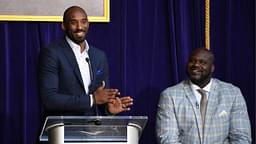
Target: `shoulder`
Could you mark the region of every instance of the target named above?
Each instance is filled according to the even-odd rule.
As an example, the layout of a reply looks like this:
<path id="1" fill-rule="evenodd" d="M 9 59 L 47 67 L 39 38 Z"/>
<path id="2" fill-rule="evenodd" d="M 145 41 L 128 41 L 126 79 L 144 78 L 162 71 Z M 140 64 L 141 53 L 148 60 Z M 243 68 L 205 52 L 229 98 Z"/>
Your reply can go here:
<path id="1" fill-rule="evenodd" d="M 171 101 L 172 102 L 177 101 L 175 102 L 180 103 L 182 100 L 183 102 L 185 97 L 186 99 L 186 92 L 185 90 L 189 88 L 189 85 L 188 80 L 185 80 L 173 86 L 167 88 L 161 92 L 159 102 L 160 106 L 161 104 L 165 105 L 165 104 L 169 105 Z"/>
<path id="2" fill-rule="evenodd" d="M 240 88 L 236 86 L 231 83 L 222 81 L 218 79 L 214 78 L 213 79 L 213 85 L 217 85 L 215 86 L 221 91 L 240 91 Z"/>
<path id="3" fill-rule="evenodd" d="M 166 95 L 173 96 L 182 95 L 180 94 L 185 93 L 185 87 L 189 87 L 189 81 L 187 80 L 185 80 L 173 86 L 169 87 L 165 89 L 161 92 L 161 95 Z"/>
<path id="4" fill-rule="evenodd" d="M 97 58 L 99 61 L 101 59 L 105 61 L 107 59 L 106 56 L 105 52 L 102 50 L 94 46 L 90 45 L 88 46 L 90 47 L 88 52 L 90 57 L 93 58 Z"/>
<path id="5" fill-rule="evenodd" d="M 105 52 L 102 50 L 92 45 L 89 45 L 90 49 L 89 47 L 89 53 L 93 53 L 105 55 Z"/>
<path id="6" fill-rule="evenodd" d="M 57 60 L 61 55 L 61 58 L 64 54 L 64 51 L 69 51 L 73 52 L 72 51 L 66 40 L 63 37 L 62 39 L 58 39 L 51 42 L 45 47 L 41 48 L 40 51 L 39 57 L 40 59 L 44 59 L 49 58 L 53 60 Z"/>
<path id="7" fill-rule="evenodd" d="M 230 83 L 222 81 L 217 79 L 213 79 L 212 87 L 210 91 L 212 91 L 213 94 L 218 94 L 218 97 L 221 99 L 225 99 L 225 101 L 231 101 L 229 102 L 236 100 L 236 99 L 241 100 L 243 101 L 243 96 L 241 91 L 240 88 Z"/>
<path id="8" fill-rule="evenodd" d="M 60 38 L 62 39 L 57 39 L 49 43 L 48 45 L 41 49 L 41 51 L 48 51 L 52 52 L 57 51 L 63 51 L 61 50 L 70 48 L 67 42 L 64 38 Z"/>
<path id="9" fill-rule="evenodd" d="M 47 48 L 59 48 L 68 47 L 69 46 L 66 40 L 64 39 L 66 38 L 60 38 L 55 40 L 54 40 L 49 43 L 46 47 Z"/>

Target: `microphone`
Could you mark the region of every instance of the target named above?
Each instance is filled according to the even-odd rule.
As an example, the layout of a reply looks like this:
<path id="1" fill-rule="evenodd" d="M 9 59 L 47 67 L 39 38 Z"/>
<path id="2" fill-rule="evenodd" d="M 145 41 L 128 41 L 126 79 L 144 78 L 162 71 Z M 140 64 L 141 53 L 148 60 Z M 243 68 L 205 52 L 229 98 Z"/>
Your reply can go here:
<path id="1" fill-rule="evenodd" d="M 90 60 L 87 56 L 86 59 L 85 59 L 88 64 L 89 68 L 90 75 L 91 83 L 93 80 L 93 75 L 92 68 L 90 62 Z"/>
<path id="2" fill-rule="evenodd" d="M 199 109 L 199 105 L 196 101 L 196 108 Z"/>
<path id="3" fill-rule="evenodd" d="M 88 64 L 89 68 L 91 83 L 93 80 L 93 74 L 91 65 L 89 57 L 86 57 L 85 59 Z M 95 105 L 95 111 L 97 118 L 99 116 L 98 109 L 96 102 L 95 96 L 92 94 L 93 101 L 95 102 L 94 107 Z M 91 122 L 95 124 L 96 125 L 101 125 L 101 120 L 96 118 L 96 119 L 88 122 L 91 123 Z"/>

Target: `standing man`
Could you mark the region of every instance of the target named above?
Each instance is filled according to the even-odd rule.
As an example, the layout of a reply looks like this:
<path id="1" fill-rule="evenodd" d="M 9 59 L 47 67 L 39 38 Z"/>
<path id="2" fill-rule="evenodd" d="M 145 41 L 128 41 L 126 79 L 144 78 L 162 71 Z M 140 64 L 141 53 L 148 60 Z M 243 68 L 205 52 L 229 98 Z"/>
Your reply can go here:
<path id="1" fill-rule="evenodd" d="M 160 100 L 158 105 L 157 120 L 156 125 L 157 139 L 159 144 L 251 144 L 251 132 L 249 119 L 246 104 L 239 88 L 229 83 L 224 82 L 211 77 L 214 70 L 214 56 L 211 51 L 204 48 L 199 48 L 192 51 L 187 65 L 187 69 L 189 80 L 185 80 L 174 86 L 168 88 L 161 93 Z"/>
<path id="2" fill-rule="evenodd" d="M 125 111 L 130 110 L 129 106 L 133 105 L 132 98 L 128 96 L 119 98 L 120 94 L 117 89 L 108 89 L 108 83 L 109 73 L 107 59 L 104 52 L 88 44 L 86 37 L 89 27 L 89 23 L 87 14 L 81 7 L 73 6 L 65 10 L 63 18 L 62 28 L 66 35 L 64 38 L 50 44 L 47 48 L 43 48 L 40 53 L 39 77 L 40 93 L 45 110 L 46 116 L 51 115 L 98 115 L 102 114 L 98 109 L 99 104 L 106 106 L 104 111 L 112 114 L 116 114 Z"/>

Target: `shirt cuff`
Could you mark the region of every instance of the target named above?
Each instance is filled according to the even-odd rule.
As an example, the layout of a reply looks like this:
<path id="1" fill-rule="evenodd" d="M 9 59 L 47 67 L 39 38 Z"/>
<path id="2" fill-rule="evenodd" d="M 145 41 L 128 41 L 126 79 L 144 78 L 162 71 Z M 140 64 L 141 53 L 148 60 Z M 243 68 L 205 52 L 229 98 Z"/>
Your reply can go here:
<path id="1" fill-rule="evenodd" d="M 94 99 L 92 94 L 88 95 L 90 96 L 90 106 L 92 107 L 94 103 Z"/>

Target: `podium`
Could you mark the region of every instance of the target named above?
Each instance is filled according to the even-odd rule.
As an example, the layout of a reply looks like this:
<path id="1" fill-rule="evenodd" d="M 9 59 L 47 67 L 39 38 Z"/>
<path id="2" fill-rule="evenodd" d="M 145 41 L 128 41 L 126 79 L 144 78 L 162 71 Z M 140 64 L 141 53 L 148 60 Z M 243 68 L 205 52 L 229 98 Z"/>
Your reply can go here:
<path id="1" fill-rule="evenodd" d="M 39 138 L 40 139 L 40 143 L 45 144 L 139 144 L 139 138 L 147 122 L 148 118 L 147 116 L 48 116 L 46 119 Z"/>

